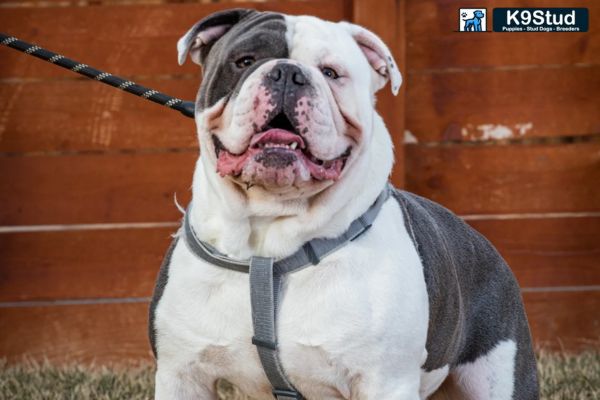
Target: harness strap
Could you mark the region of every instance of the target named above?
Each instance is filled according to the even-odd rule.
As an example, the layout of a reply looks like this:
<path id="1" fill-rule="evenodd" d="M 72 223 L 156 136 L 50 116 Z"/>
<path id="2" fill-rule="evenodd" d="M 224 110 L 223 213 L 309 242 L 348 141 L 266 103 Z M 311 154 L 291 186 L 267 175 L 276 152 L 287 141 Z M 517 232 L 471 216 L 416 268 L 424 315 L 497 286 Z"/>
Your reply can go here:
<path id="1" fill-rule="evenodd" d="M 216 266 L 244 273 L 249 273 L 250 295 L 254 335 L 251 341 L 256 347 L 262 365 L 266 375 L 273 388 L 273 395 L 278 400 L 303 400 L 304 398 L 296 389 L 285 374 L 279 355 L 277 337 L 277 320 L 279 301 L 282 283 L 285 274 L 291 273 L 312 265 L 317 265 L 323 258 L 357 238 L 369 229 L 393 189 L 389 184 L 384 189 L 370 208 L 358 218 L 352 222 L 347 230 L 337 238 L 317 238 L 305 243 L 300 249 L 290 256 L 277 260 L 272 258 L 255 256 L 248 260 L 234 260 L 221 253 L 212 246 L 198 238 L 190 222 L 191 203 L 184 217 L 183 231 L 184 241 L 191 252 L 201 259 Z"/>
<path id="2" fill-rule="evenodd" d="M 303 399 L 302 396 L 289 381 L 283 369 L 277 346 L 276 321 L 282 279 L 281 275 L 273 274 L 274 258 L 252 257 L 250 263 L 250 289 L 252 316 L 254 331 L 252 342 L 256 346 L 262 366 L 273 388 L 273 395 L 279 400 Z"/>

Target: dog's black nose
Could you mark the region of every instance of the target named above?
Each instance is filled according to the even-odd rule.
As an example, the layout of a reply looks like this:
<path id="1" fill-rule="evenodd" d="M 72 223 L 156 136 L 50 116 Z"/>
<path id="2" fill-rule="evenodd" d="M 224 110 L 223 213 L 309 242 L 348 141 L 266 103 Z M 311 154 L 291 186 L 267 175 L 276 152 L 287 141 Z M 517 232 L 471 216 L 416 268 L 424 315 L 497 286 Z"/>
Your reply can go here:
<path id="1" fill-rule="evenodd" d="M 299 86 L 303 86 L 307 83 L 307 79 L 300 67 L 293 64 L 286 63 L 282 63 L 275 66 L 267 75 L 272 81 L 277 82 L 282 81 L 286 83 Z"/>
<path id="2" fill-rule="evenodd" d="M 282 72 L 281 74 L 281 69 L 277 66 L 276 66 L 267 74 L 270 79 L 276 82 L 278 82 L 281 78 Z"/>

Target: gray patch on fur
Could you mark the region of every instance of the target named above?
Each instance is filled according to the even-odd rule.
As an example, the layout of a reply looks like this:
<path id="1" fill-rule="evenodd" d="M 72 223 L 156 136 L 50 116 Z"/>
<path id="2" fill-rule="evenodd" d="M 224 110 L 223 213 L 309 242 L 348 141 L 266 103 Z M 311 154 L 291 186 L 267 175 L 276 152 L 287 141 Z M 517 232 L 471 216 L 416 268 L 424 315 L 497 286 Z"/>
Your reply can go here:
<path id="1" fill-rule="evenodd" d="M 203 50 L 201 57 L 204 69 L 203 79 L 197 96 L 196 105 L 198 111 L 211 106 L 219 100 L 238 92 L 245 79 L 257 68 L 264 63 L 274 59 L 287 58 L 289 54 L 286 38 L 286 24 L 283 14 L 268 12 L 260 12 L 249 10 L 237 10 L 244 13 L 236 24 L 210 47 Z M 252 66 L 242 69 L 236 66 L 235 60 L 251 55 L 257 60 Z"/>
<path id="2" fill-rule="evenodd" d="M 163 294 L 169 278 L 169 268 L 172 255 L 178 241 L 176 237 L 170 245 L 166 253 L 160 268 L 155 285 L 155 286 L 149 309 L 149 320 L 148 329 L 149 339 L 154 357 L 157 358 L 156 339 L 155 314 L 159 302 Z"/>
<path id="3" fill-rule="evenodd" d="M 518 284 L 507 264 L 488 240 L 447 209 L 429 200 L 407 192 L 396 190 L 394 194 L 402 209 L 406 227 L 422 260 L 430 305 L 429 327 L 426 347 L 429 354 L 423 368 L 429 371 L 448 365 L 452 367 L 473 361 L 489 352 L 502 340 L 510 339 L 517 343 L 514 378 L 515 378 L 514 399 L 531 400 L 539 398 L 536 364 L 527 320 Z"/>

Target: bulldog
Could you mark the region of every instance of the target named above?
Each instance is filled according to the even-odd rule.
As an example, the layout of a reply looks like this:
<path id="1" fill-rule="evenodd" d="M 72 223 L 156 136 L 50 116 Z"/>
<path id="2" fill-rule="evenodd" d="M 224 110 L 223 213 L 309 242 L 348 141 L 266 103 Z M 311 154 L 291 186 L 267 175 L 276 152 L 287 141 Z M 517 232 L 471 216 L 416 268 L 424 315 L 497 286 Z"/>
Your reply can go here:
<path id="1" fill-rule="evenodd" d="M 382 119 L 375 110 L 375 93 L 390 82 L 393 94 L 398 93 L 402 77 L 388 47 L 373 33 L 355 24 L 329 22 L 313 17 L 234 9 L 211 14 L 194 25 L 177 43 L 180 65 L 189 57 L 203 68 L 203 77 L 196 100 L 195 120 L 201 153 L 194 172 L 191 205 L 160 270 L 150 309 L 149 333 L 157 364 L 155 398 L 161 400 L 216 399 L 215 381 L 224 377 L 254 399 L 412 399 L 442 398 L 483 400 L 538 399 L 535 359 L 519 288 L 510 270 L 489 242 L 448 210 L 421 197 L 392 188 L 388 182 L 393 162 L 393 143 Z"/>

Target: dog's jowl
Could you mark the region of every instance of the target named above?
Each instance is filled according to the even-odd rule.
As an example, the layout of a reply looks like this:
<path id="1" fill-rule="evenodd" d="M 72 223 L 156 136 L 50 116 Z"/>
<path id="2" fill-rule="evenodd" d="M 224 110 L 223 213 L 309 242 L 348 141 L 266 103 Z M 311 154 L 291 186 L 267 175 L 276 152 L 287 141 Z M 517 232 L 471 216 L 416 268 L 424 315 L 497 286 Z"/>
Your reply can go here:
<path id="1" fill-rule="evenodd" d="M 150 312 L 150 336 L 157 361 L 156 400 L 216 399 L 215 382 L 224 377 L 254 399 L 293 399 L 414 400 L 426 398 L 488 400 L 538 399 L 535 360 L 519 289 L 508 267 L 488 241 L 445 208 L 423 198 L 392 188 L 388 183 L 393 161 L 393 144 L 384 123 L 375 110 L 375 93 L 389 82 L 394 95 L 401 88 L 401 74 L 388 48 L 377 36 L 362 27 L 345 22 L 335 23 L 309 17 L 236 9 L 210 15 L 193 26 L 177 43 L 180 64 L 189 58 L 201 66 L 203 79 L 196 100 L 196 123 L 201 152 L 193 178 L 193 201 L 186 211 L 185 220 L 161 268 Z"/>

